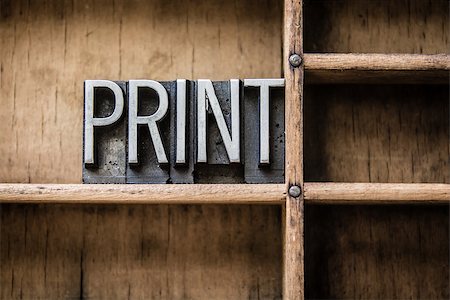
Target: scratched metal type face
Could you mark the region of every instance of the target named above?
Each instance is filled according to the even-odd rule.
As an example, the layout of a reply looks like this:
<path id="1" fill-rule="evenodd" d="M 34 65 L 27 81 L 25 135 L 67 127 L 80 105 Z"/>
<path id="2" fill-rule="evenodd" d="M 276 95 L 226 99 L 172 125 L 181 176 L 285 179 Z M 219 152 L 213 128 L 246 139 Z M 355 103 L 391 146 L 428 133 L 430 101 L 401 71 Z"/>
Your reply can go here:
<path id="1" fill-rule="evenodd" d="M 200 80 L 194 81 L 180 79 L 175 81 L 133 80 L 126 82 L 116 82 L 104 80 L 86 80 L 85 85 L 85 92 L 83 146 L 83 183 L 284 183 L 284 79 L 253 79 L 221 81 Z"/>

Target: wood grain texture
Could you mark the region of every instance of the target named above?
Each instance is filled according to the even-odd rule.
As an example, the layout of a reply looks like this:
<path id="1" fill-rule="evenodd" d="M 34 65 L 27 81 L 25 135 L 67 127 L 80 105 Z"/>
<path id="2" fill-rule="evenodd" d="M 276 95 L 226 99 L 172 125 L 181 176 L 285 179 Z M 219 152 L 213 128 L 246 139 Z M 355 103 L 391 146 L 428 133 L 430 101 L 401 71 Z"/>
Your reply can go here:
<path id="1" fill-rule="evenodd" d="M 304 183 L 304 195 L 305 201 L 309 204 L 354 204 L 358 205 L 367 204 L 448 204 L 450 200 L 450 184 L 416 184 L 362 183 Z"/>
<path id="2" fill-rule="evenodd" d="M 427 55 L 413 54 L 346 54 L 331 53 L 327 54 L 305 54 L 305 70 L 306 74 L 305 79 L 307 83 L 376 83 L 380 84 L 387 83 L 403 83 L 416 84 L 420 83 L 437 84 L 448 84 L 450 76 L 450 55 L 444 54 Z"/>
<path id="3" fill-rule="evenodd" d="M 299 67 L 295 68 L 290 65 L 289 58 L 294 53 L 303 56 L 303 31 L 302 0 L 285 0 L 284 5 L 284 51 L 283 60 L 285 83 L 285 134 L 286 138 L 285 151 L 285 174 L 287 191 L 292 184 L 303 188 L 303 64 Z M 286 201 L 283 213 L 284 231 L 284 244 L 283 299 L 304 299 L 304 247 L 303 243 L 304 227 L 303 194 L 296 198 L 287 194 Z"/>
<path id="4" fill-rule="evenodd" d="M 341 205 L 305 205 L 305 223 L 310 225 L 305 230 L 305 295 L 309 299 L 449 299 L 449 205 L 379 205 L 373 206 Z"/>
<path id="5" fill-rule="evenodd" d="M 340 0 L 336 1 L 324 0 L 306 0 L 304 4 L 305 42 L 305 52 L 372 53 L 405 53 L 430 54 L 449 53 L 450 43 L 449 2 L 445 0 L 401 0 L 395 1 L 373 0 Z"/>
<path id="6" fill-rule="evenodd" d="M 123 185 L 119 184 L 100 184 L 94 185 L 72 184 L 0 184 L 0 203 L 76 203 L 129 204 L 133 203 L 148 204 L 197 204 L 201 203 L 214 204 L 280 204 L 285 202 L 285 187 L 281 184 L 261 184 L 255 185 L 243 184 L 187 184 L 183 185 L 155 184 L 148 185 L 144 184 Z"/>
<path id="7" fill-rule="evenodd" d="M 268 0 L 262 5 L 258 0 L 228 1 L 214 0 L 194 4 L 190 1 L 142 0 L 65 1 L 47 0 L 38 2 L 3 0 L 0 9 L 0 63 L 1 67 L 0 98 L 2 108 L 0 112 L 2 137 L 0 141 L 0 182 L 43 183 L 81 183 L 81 171 L 83 80 L 90 79 L 126 80 L 143 78 L 163 80 L 208 78 L 212 80 L 227 80 L 231 78 L 276 78 L 282 76 L 281 53 L 281 40 L 282 4 L 274 0 Z"/>
<path id="8" fill-rule="evenodd" d="M 276 0 L 210 1 L 141 0 L 23 1 L 3 0 L 0 6 L 0 99 L 2 107 L 0 111 L 0 182 L 20 183 L 81 183 L 83 83 L 85 79 L 129 80 L 143 78 L 161 80 L 209 78 L 213 80 L 226 80 L 230 78 L 276 78 L 282 76 L 281 54 L 282 44 L 282 4 Z M 281 206 L 214 205 L 210 206 L 120 205 L 21 205 L 1 204 L 0 211 L 2 219 L 0 239 L 0 298 L 50 299 L 74 298 L 79 299 L 187 299 L 249 299 L 281 297 Z"/>
<path id="9" fill-rule="evenodd" d="M 323 181 L 387 183 L 449 183 L 448 162 L 449 154 L 448 81 L 442 86 L 384 85 L 370 86 L 363 83 L 419 83 L 417 78 L 431 71 L 422 71 L 404 75 L 410 71 L 368 72 L 348 70 L 344 72 L 323 73 L 322 82 L 360 83 L 357 85 L 341 85 L 305 86 L 305 180 L 310 181 Z M 306 205 L 305 210 L 305 285 L 306 299 L 449 299 L 449 206 L 412 206 Z M 392 1 L 370 0 L 324 1 L 305 1 L 305 52 L 334 52 L 436 54 L 449 52 L 449 24 L 448 20 L 449 2 L 444 0 L 408 0 Z M 425 83 L 432 83 L 433 77 Z M 306 74 L 307 83 L 310 77 Z"/>
<path id="10" fill-rule="evenodd" d="M 426 86 L 396 85 L 336 85 L 314 86 L 306 86 L 305 95 L 305 176 L 307 181 L 320 182 L 373 182 L 396 183 L 450 183 L 449 164 L 450 151 L 449 130 L 449 86 L 431 85 Z"/>
<path id="11" fill-rule="evenodd" d="M 449 101 L 448 86 L 430 85 L 325 85 L 317 86 L 307 85 L 305 89 L 305 177 L 307 181 L 378 183 L 449 183 Z M 421 206 L 393 205 L 386 206 L 349 205 L 343 206 L 306 205 L 305 210 L 305 265 L 305 298 L 320 299 L 363 298 L 368 299 L 449 299 L 448 278 L 449 262 L 448 255 L 449 235 L 448 231 L 449 209 L 446 205 Z"/>
<path id="12" fill-rule="evenodd" d="M 33 184 L 0 184 L 0 203 L 18 203 L 22 204 L 31 203 L 42 204 L 46 203 L 89 204 L 198 204 L 284 204 L 286 197 L 285 186 L 281 184 L 268 184 L 248 185 L 230 184 L 160 185 L 156 184 L 148 185 L 107 185 Z M 438 203 L 447 204 L 450 199 L 450 184 L 413 184 L 365 183 L 320 183 L 306 182 L 304 186 L 304 200 L 310 204 L 411 204 Z"/>
<path id="13" fill-rule="evenodd" d="M 0 212 L 1 235 L 0 264 L 0 299 L 237 299 L 281 299 L 281 251 L 281 206 L 235 205 L 217 206 L 211 205 L 33 205 L 2 204 Z"/>
<path id="14" fill-rule="evenodd" d="M 310 54 L 304 54 L 304 62 L 306 70 L 343 70 L 392 71 L 422 71 L 445 70 L 450 70 L 450 55 L 446 54 L 425 55 L 417 54 L 365 54 L 361 53 L 343 54 L 334 53 L 320 54 Z"/>

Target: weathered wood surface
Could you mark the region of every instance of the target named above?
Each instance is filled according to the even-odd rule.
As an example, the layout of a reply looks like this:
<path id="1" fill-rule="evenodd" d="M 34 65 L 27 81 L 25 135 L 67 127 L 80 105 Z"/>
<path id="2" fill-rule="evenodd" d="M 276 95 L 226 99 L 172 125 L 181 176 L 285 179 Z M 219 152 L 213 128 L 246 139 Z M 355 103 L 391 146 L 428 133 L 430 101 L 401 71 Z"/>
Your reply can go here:
<path id="1" fill-rule="evenodd" d="M 446 70 L 450 70 L 450 55 L 446 54 L 425 55 L 417 54 L 373 54 L 369 53 L 343 54 L 334 53 L 314 54 L 304 54 L 305 60 L 305 70 L 309 71 L 314 70 L 337 70 L 384 71 L 423 71 Z"/>
<path id="2" fill-rule="evenodd" d="M 286 191 L 294 184 L 303 189 L 303 64 L 299 67 L 292 67 L 288 60 L 293 53 L 303 56 L 303 29 L 302 0 L 285 0 L 284 5 L 284 43 L 283 60 L 285 83 L 285 134 L 286 138 L 285 149 L 285 175 Z M 283 299 L 304 299 L 304 202 L 302 193 L 299 197 L 291 197 L 288 193 L 283 213 L 284 244 L 283 279 Z"/>
<path id="3" fill-rule="evenodd" d="M 430 54 L 449 53 L 450 41 L 449 4 L 448 0 L 401 0 L 395 1 L 373 0 L 353 0 L 341 1 L 319 0 L 306 0 L 304 4 L 304 41 L 305 52 L 374 53 L 405 53 Z"/>
<path id="4" fill-rule="evenodd" d="M 358 205 L 365 204 L 448 204 L 450 201 L 450 184 L 410 184 L 402 183 L 398 184 L 390 183 L 329 183 L 305 183 L 304 188 L 304 195 L 305 201 L 309 204 L 354 204 Z"/>
<path id="5" fill-rule="evenodd" d="M 305 210 L 305 223 L 312 225 L 305 227 L 305 276 L 306 298 L 311 299 L 449 299 L 449 206 L 394 205 L 382 206 L 346 206 L 306 205 Z"/>
<path id="6" fill-rule="evenodd" d="M 129 206 L 29 205 L 3 204 L 0 211 L 1 239 L 0 260 L 0 299 L 236 299 L 281 299 L 281 268 L 282 252 L 280 206 L 210 205 L 135 205 Z"/>
<path id="7" fill-rule="evenodd" d="M 142 77 L 163 80 L 185 78 L 280 77 L 281 71 L 281 3 L 270 0 L 266 6 L 255 0 L 233 1 L 207 1 L 195 6 L 186 1 L 96 1 L 66 2 L 49 0 L 40 2 L 2 1 L 0 17 L 1 108 L 0 177 L 2 182 L 44 182 L 75 183 L 81 180 L 82 81 L 87 78 L 129 79 Z M 1 209 L 1 298 L 65 298 L 156 298 L 163 294 L 168 298 L 279 298 L 281 294 L 281 252 L 279 207 L 231 206 L 122 206 L 59 206 L 2 204 Z M 306 297 L 314 298 L 448 298 L 448 250 L 449 241 L 448 207 L 375 207 L 314 205 L 306 207 L 306 271 Z M 392 182 L 448 182 L 448 117 L 447 101 L 428 108 L 422 101 L 412 100 L 409 86 L 393 93 L 397 102 L 420 108 L 402 113 L 392 99 L 385 108 L 378 103 L 384 96 L 372 98 L 366 109 L 357 106 L 355 131 L 342 121 L 334 122 L 332 115 L 349 114 L 352 100 L 357 104 L 363 93 L 349 96 L 348 106 L 324 105 L 324 114 L 304 124 L 323 123 L 327 132 L 342 131 L 341 137 L 351 142 L 350 152 L 340 140 L 326 151 L 328 143 L 321 139 L 309 146 L 305 143 L 305 164 L 315 152 L 322 157 L 315 170 L 306 167 L 306 180 L 317 176 L 339 181 Z M 306 1 L 306 51 L 313 52 L 449 53 L 448 1 L 390 1 Z M 448 96 L 445 91 L 435 92 L 419 86 L 419 94 Z M 392 104 L 399 117 L 395 119 L 405 126 L 396 125 L 389 114 Z M 387 128 L 392 137 L 390 145 L 382 139 Z M 410 125 L 418 121 L 417 136 Z M 431 131 L 429 139 L 423 132 L 424 126 Z M 431 125 L 424 120 L 435 114 Z M 353 132 L 361 140 L 352 143 Z M 262 256 L 252 253 L 263 249 Z"/>
<path id="8" fill-rule="evenodd" d="M 124 80 L 142 78 L 161 80 L 209 78 L 215 80 L 234 78 L 276 78 L 281 76 L 281 35 L 282 3 L 271 0 L 262 5 L 258 0 L 230 1 L 213 0 L 201 2 L 156 0 L 67 1 L 49 0 L 34 2 L 5 0 L 0 5 L 0 61 L 1 67 L 0 108 L 0 181 L 29 183 L 81 183 L 83 83 L 85 79 Z M 163 298 L 169 299 L 202 298 L 242 299 L 281 298 L 281 212 L 279 206 L 102 206 L 2 205 L 0 289 L 1 298 L 40 298 L 45 299 L 78 298 L 112 299 L 123 298 L 140 299 Z"/>
<path id="9" fill-rule="evenodd" d="M 2 105 L 0 112 L 2 137 L 0 141 L 0 182 L 63 183 L 81 183 L 83 84 L 84 79 L 126 80 L 142 78 L 163 80 L 208 78 L 212 80 L 222 80 L 232 78 L 278 78 L 282 75 L 281 56 L 281 31 L 282 5 L 279 1 L 271 0 L 262 6 L 258 0 L 248 0 L 233 2 L 214 0 L 194 5 L 190 1 L 142 0 L 124 1 L 71 1 L 48 0 L 35 2 L 4 0 L 0 8 L 0 54 L 1 74 L 0 97 Z"/>
<path id="10" fill-rule="evenodd" d="M 322 53 L 320 54 L 305 54 L 305 70 L 306 74 L 305 78 L 307 83 L 376 83 L 380 84 L 391 83 L 396 84 L 401 83 L 418 84 L 416 83 L 439 84 L 448 84 L 450 76 L 450 55 L 444 54 L 427 55 L 415 54 L 346 54 L 336 53 L 330 54 Z"/>
<path id="11" fill-rule="evenodd" d="M 246 204 L 284 204 L 286 195 L 285 186 L 281 184 L 238 185 L 234 184 L 203 184 L 175 186 L 171 185 L 100 185 L 62 184 L 0 184 L 0 203 L 65 203 L 72 204 L 76 203 L 89 204 L 129 204 L 133 203 L 140 204 Z M 320 183 L 306 182 L 304 186 L 304 200 L 310 204 L 426 204 L 447 204 L 450 200 L 450 184 L 422 184 L 356 183 Z"/>
<path id="12" fill-rule="evenodd" d="M 338 85 L 328 85 L 326 86 L 307 86 L 305 98 L 305 175 L 308 181 L 366 182 L 415 183 L 450 183 L 449 164 L 449 86 L 371 85 L 358 85 L 354 86 Z"/>
<path id="13" fill-rule="evenodd" d="M 309 181 L 323 181 L 385 183 L 450 183 L 448 168 L 449 148 L 449 97 L 448 86 L 376 85 L 326 85 L 322 86 L 305 86 L 305 178 Z M 307 298 L 325 298 L 404 299 L 411 298 L 434 299 L 447 299 L 449 295 L 448 280 L 449 206 L 381 206 L 339 206 L 307 205 L 305 209 L 305 236 L 305 291 Z"/>
<path id="14" fill-rule="evenodd" d="M 215 204 L 282 204 L 285 200 L 285 189 L 283 184 L 260 184 L 256 185 L 222 184 L 196 184 L 190 185 L 142 184 L 125 185 L 115 184 L 90 185 L 76 184 L 0 184 L 0 203 L 82 203 L 86 204 L 93 203 L 109 204 L 113 203 L 124 204 L 136 203 L 161 204 L 192 204 L 196 203 Z"/>
<path id="15" fill-rule="evenodd" d="M 305 86 L 305 179 L 309 181 L 416 183 L 425 182 L 450 183 L 448 168 L 449 147 L 448 86 L 379 86 L 354 85 L 350 86 Z M 373 299 L 449 299 L 449 264 L 449 208 L 444 206 L 337 206 L 307 205 L 305 209 L 305 257 L 305 293 L 307 298 L 322 299 L 356 298 Z M 305 1 L 305 52 L 411 53 L 428 54 L 449 53 L 449 24 L 448 20 L 449 2 L 445 0 L 410 0 L 390 1 L 374 0 L 324 1 Z M 392 79 L 388 77 L 383 83 L 390 83 Z"/>

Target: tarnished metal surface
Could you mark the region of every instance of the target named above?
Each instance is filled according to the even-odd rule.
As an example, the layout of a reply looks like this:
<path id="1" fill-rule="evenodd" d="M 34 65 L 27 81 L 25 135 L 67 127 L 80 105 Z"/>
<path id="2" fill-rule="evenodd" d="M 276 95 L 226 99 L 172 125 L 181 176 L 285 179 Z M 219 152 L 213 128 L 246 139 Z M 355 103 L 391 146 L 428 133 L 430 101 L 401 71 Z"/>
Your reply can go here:
<path id="1" fill-rule="evenodd" d="M 259 164 L 270 164 L 270 140 L 269 128 L 270 112 L 270 88 L 275 87 L 284 87 L 284 79 L 244 79 L 244 87 L 255 87 L 259 89 L 259 150 Z"/>
<path id="2" fill-rule="evenodd" d="M 219 134 L 226 151 L 229 163 L 240 163 L 240 81 L 234 78 L 229 82 L 223 82 L 218 86 L 217 91 L 218 95 L 216 95 L 216 90 L 210 80 L 197 80 L 197 162 L 202 163 L 208 162 L 207 155 L 207 128 L 209 119 L 213 116 L 218 129 Z M 220 104 L 226 107 L 224 112 Z M 213 113 L 206 116 L 209 111 Z M 226 113 L 226 119 L 223 117 Z"/>
<path id="3" fill-rule="evenodd" d="M 125 123 L 126 115 L 122 113 L 124 105 L 124 97 L 126 89 L 126 82 L 88 81 L 85 84 L 86 95 L 85 105 L 83 167 L 83 183 L 126 183 L 126 130 Z M 90 157 L 90 151 L 92 151 L 92 157 Z M 90 162 L 94 163 L 86 163 L 86 159 Z M 92 133 L 92 141 L 90 138 Z"/>
<path id="4" fill-rule="evenodd" d="M 186 80 L 182 79 L 178 79 L 176 83 L 176 105 L 175 103 L 176 110 L 174 115 L 176 122 L 176 144 L 175 142 L 176 153 L 175 164 L 186 164 L 186 117 L 187 119 L 186 110 L 187 93 L 186 86 Z"/>
<path id="5" fill-rule="evenodd" d="M 160 133 L 157 123 L 166 116 L 169 107 L 168 94 L 165 88 L 159 82 L 151 80 L 130 80 L 128 84 L 129 117 L 128 120 L 128 163 L 133 164 L 138 164 L 137 146 L 138 132 L 138 125 L 147 125 L 149 130 L 151 139 L 153 144 L 158 163 L 163 164 L 167 164 L 168 162 L 165 149 L 163 145 Z M 148 115 L 138 114 L 138 94 L 140 89 L 150 89 L 157 93 L 157 99 L 152 99 L 152 101 L 158 103 L 156 111 Z M 152 102 L 150 106 L 151 108 L 154 104 Z"/>
<path id="6" fill-rule="evenodd" d="M 149 80 L 132 80 L 128 82 L 94 81 L 87 81 L 86 87 L 85 120 L 84 144 L 83 159 L 83 182 L 88 183 L 275 183 L 284 182 L 284 96 L 284 79 L 247 79 L 243 83 L 235 78 L 229 81 L 212 82 L 208 80 L 190 81 L 180 79 L 176 81 L 160 82 Z"/>
<path id="7" fill-rule="evenodd" d="M 296 198 L 300 196 L 302 192 L 300 186 L 294 185 L 292 186 L 290 186 L 288 191 L 290 196 Z"/>
<path id="8" fill-rule="evenodd" d="M 221 112 L 215 114 L 210 104 L 207 108 L 206 119 L 206 159 L 207 163 L 196 163 L 195 168 L 195 182 L 202 183 L 244 183 L 244 171 L 243 164 L 239 163 L 230 163 L 229 156 L 217 122 L 217 115 L 223 115 L 223 119 L 225 126 L 222 125 L 222 130 L 232 134 L 232 121 L 237 122 L 232 119 L 232 89 L 229 81 L 217 81 L 212 83 L 218 106 L 220 107 Z M 198 85 L 195 89 L 195 107 L 197 112 L 200 110 L 198 107 L 198 101 L 200 97 Z M 202 142 L 197 141 L 198 136 L 196 136 L 194 146 L 195 144 L 194 154 L 198 156 L 198 144 Z M 199 133 L 198 122 L 198 112 L 195 124 L 196 128 L 195 132 Z M 204 87 L 200 87 L 200 91 L 204 92 Z M 210 103 L 212 98 L 208 98 L 210 99 L 204 103 Z M 208 91 L 208 96 L 212 95 L 211 91 Z M 242 96 L 242 89 L 240 89 L 240 96 Z M 200 161 L 197 157 L 196 162 Z M 242 110 L 242 106 L 238 109 Z"/>
<path id="9" fill-rule="evenodd" d="M 289 62 L 292 67 L 299 67 L 301 65 L 302 61 L 302 59 L 300 55 L 293 53 L 295 54 L 292 54 L 289 58 Z"/>
<path id="10" fill-rule="evenodd" d="M 250 183 L 280 183 L 284 182 L 284 87 L 284 79 L 246 79 L 243 84 L 248 86 L 244 88 L 244 138 L 245 152 L 244 156 L 245 166 L 245 182 Z"/>
<path id="11" fill-rule="evenodd" d="M 94 143 L 94 127 L 103 127 L 111 125 L 118 121 L 122 115 L 124 107 L 124 97 L 121 88 L 114 82 L 106 80 L 87 80 L 85 83 L 85 97 L 84 130 L 84 164 L 95 164 Z M 111 106 L 113 107 L 111 115 L 105 116 L 94 116 L 94 108 L 95 104 L 94 101 L 96 90 L 101 88 L 108 89 L 113 93 L 114 102 Z M 103 107 L 103 110 L 100 110 L 99 114 L 107 114 L 108 107 Z M 100 99 L 101 104 L 106 104 L 106 102 Z"/>
<path id="12" fill-rule="evenodd" d="M 193 99 L 193 92 L 194 86 L 193 82 L 180 79 L 176 81 L 176 90 L 169 91 L 170 107 L 170 145 L 169 149 L 170 155 L 170 183 L 194 183 L 194 169 L 193 148 L 194 138 L 193 125 L 194 119 L 192 115 L 195 108 L 190 104 Z M 173 84 L 171 88 L 175 87 Z"/>
<path id="13" fill-rule="evenodd" d="M 136 145 L 137 163 L 131 164 L 129 163 L 127 167 L 127 183 L 170 183 L 170 167 L 168 163 L 167 155 L 170 144 L 170 121 L 168 116 L 169 106 L 169 97 L 175 97 L 175 81 L 165 82 L 142 82 L 130 81 L 128 90 L 129 94 L 130 115 L 137 115 L 139 120 L 136 125 Z M 129 150 L 134 143 L 130 132 L 133 128 L 129 125 L 128 153 L 133 153 Z M 147 86 L 137 89 L 135 88 L 138 86 Z M 135 99 L 139 100 L 134 104 Z M 128 160 L 130 163 L 130 156 Z"/>

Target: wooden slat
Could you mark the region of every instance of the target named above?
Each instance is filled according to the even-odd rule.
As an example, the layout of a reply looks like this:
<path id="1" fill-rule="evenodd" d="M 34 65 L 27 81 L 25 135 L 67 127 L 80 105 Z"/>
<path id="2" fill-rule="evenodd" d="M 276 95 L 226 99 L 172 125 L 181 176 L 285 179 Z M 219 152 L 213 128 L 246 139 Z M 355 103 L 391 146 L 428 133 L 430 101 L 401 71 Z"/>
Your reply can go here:
<path id="1" fill-rule="evenodd" d="M 419 83 L 438 84 L 447 84 L 449 80 L 450 62 L 450 55 L 446 54 L 427 55 L 413 54 L 341 54 L 334 53 L 330 54 L 305 54 L 304 57 L 306 74 L 305 79 L 307 83 L 400 83 L 415 84 Z"/>
<path id="2" fill-rule="evenodd" d="M 427 55 L 415 54 L 341 54 L 337 53 L 321 54 L 308 54 L 304 54 L 305 62 L 305 69 L 307 70 L 384 70 L 388 71 L 399 70 L 406 70 L 415 71 L 420 70 L 424 71 L 443 70 L 450 70 L 450 55 L 446 54 Z"/>
<path id="3" fill-rule="evenodd" d="M 0 184 L 0 203 L 75 203 L 132 204 L 136 203 L 143 204 L 226 204 L 282 204 L 285 200 L 285 186 L 281 184 L 264 184 L 252 185 L 230 184 L 205 184 L 175 185 L 160 184 L 142 185 L 98 184 L 94 185 L 72 184 Z"/>
<path id="4" fill-rule="evenodd" d="M 260 184 L 256 185 L 224 184 L 165 185 L 121 185 L 51 184 L 0 184 L 0 203 L 76 203 L 131 204 L 135 203 L 148 204 L 198 204 L 202 203 L 219 204 L 281 204 L 285 202 L 285 186 L 281 184 Z M 322 183 L 306 182 L 304 186 L 304 200 L 309 204 L 431 204 L 440 203 L 445 204 L 450 201 L 450 184 L 428 183 L 413 184 L 399 183 Z"/>
<path id="5" fill-rule="evenodd" d="M 437 203 L 448 204 L 450 200 L 450 184 L 440 184 L 430 183 L 410 184 L 400 183 L 396 184 L 388 183 L 307 183 L 304 187 L 304 195 L 306 203 L 313 204 L 430 204 Z"/>
<path id="6" fill-rule="evenodd" d="M 293 185 L 303 186 L 303 63 L 300 67 L 294 68 L 289 64 L 289 56 L 295 53 L 303 57 L 303 31 L 302 0 L 285 0 L 284 5 L 284 50 L 283 61 L 286 84 L 285 91 L 285 167 L 286 189 Z M 284 247 L 283 274 L 283 299 L 304 299 L 304 247 L 303 243 L 304 229 L 304 206 L 303 195 L 296 198 L 287 195 L 283 213 Z"/>

